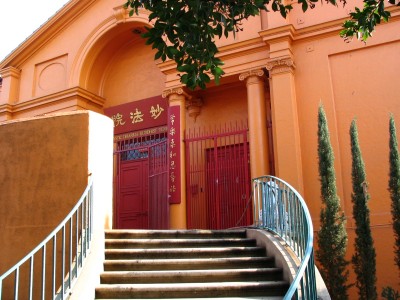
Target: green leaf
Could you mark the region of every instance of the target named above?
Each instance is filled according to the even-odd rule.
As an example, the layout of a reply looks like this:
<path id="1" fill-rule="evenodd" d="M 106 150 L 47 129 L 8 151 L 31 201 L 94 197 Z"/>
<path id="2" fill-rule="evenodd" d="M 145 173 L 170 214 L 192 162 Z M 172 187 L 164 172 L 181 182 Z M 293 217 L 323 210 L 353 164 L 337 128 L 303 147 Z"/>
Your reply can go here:
<path id="1" fill-rule="evenodd" d="M 193 66 L 188 64 L 184 64 L 186 65 L 183 65 L 177 68 L 178 71 L 181 72 L 188 72 L 193 71 Z"/>
<path id="2" fill-rule="evenodd" d="M 303 1 L 302 4 L 302 8 L 303 12 L 306 12 L 308 8 L 308 4 L 307 1 Z"/>
<path id="3" fill-rule="evenodd" d="M 163 52 L 161 51 L 159 51 L 155 54 L 154 59 L 156 60 L 160 58 L 162 56 Z"/>

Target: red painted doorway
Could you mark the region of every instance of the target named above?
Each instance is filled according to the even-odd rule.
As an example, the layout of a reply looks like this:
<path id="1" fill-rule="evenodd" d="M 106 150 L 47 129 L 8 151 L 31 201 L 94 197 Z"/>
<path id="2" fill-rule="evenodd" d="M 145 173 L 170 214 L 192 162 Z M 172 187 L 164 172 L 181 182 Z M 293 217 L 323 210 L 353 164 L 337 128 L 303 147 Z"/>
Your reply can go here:
<path id="1" fill-rule="evenodd" d="M 168 169 L 167 158 L 167 149 L 166 132 L 162 131 L 156 134 L 146 136 L 130 138 L 116 142 L 115 158 L 114 195 L 114 227 L 120 229 L 168 229 L 169 225 L 169 209 L 167 183 L 168 178 L 167 173 Z M 132 136 L 138 135 L 132 132 Z"/>
<path id="2" fill-rule="evenodd" d="M 122 161 L 120 165 L 120 180 L 117 208 L 117 227 L 120 229 L 129 229 L 133 228 L 142 229 L 148 229 L 149 225 L 148 219 L 149 215 L 148 194 L 148 159 L 142 159 L 140 160 L 134 160 Z"/>

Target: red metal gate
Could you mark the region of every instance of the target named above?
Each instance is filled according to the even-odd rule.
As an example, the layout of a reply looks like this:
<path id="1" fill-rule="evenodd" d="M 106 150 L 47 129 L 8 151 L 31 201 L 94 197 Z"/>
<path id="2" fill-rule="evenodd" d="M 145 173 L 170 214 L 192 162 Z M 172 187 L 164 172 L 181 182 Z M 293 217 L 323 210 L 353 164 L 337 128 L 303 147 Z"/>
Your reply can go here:
<path id="1" fill-rule="evenodd" d="M 149 220 L 149 227 L 152 229 L 169 229 L 169 216 L 168 187 L 168 167 L 167 144 L 167 140 L 163 138 L 163 140 L 149 147 L 149 211 L 151 212 Z"/>
<path id="2" fill-rule="evenodd" d="M 167 170 L 168 166 L 167 161 L 167 145 L 166 132 L 162 132 L 156 134 L 145 136 L 124 139 L 116 142 L 115 157 L 115 224 L 116 228 L 125 229 L 167 229 L 169 226 L 169 208 L 167 188 L 168 180 Z"/>
<path id="3" fill-rule="evenodd" d="M 188 228 L 193 229 L 197 228 L 210 229 L 224 229 L 239 226 L 243 226 L 252 224 L 251 207 L 248 207 L 250 192 L 250 180 L 248 130 L 243 124 L 239 125 L 220 127 L 208 132 L 199 129 L 186 132 L 186 164 L 187 202 L 187 214 Z"/>

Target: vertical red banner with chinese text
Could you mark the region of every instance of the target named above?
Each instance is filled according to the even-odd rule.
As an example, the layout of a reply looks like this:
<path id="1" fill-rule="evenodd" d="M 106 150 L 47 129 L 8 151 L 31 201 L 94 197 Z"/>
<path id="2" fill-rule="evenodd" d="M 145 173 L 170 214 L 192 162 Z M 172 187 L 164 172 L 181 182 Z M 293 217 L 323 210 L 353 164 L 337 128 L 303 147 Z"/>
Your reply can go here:
<path id="1" fill-rule="evenodd" d="M 180 106 L 172 106 L 168 108 L 168 159 L 169 173 L 168 182 L 169 202 L 172 204 L 177 204 L 181 203 L 181 150 L 180 152 L 181 145 L 180 122 Z"/>

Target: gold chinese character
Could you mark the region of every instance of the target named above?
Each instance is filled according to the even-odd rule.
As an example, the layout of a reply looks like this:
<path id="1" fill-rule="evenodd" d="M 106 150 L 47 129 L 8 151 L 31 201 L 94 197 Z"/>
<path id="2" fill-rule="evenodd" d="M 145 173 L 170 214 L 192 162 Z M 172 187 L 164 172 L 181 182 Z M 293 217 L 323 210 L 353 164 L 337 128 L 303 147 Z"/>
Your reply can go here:
<path id="1" fill-rule="evenodd" d="M 176 145 L 175 141 L 173 140 L 175 139 L 171 139 L 170 145 L 171 146 L 169 147 L 173 149 Z"/>
<path id="2" fill-rule="evenodd" d="M 170 151 L 170 155 L 169 155 L 171 159 L 174 157 L 176 157 L 176 153 L 175 153 L 172 151 Z"/>
<path id="3" fill-rule="evenodd" d="M 171 172 L 170 177 L 171 182 L 174 183 L 175 181 L 175 177 L 176 179 L 174 172 Z"/>
<path id="4" fill-rule="evenodd" d="M 153 119 L 157 119 L 161 114 L 164 110 L 163 108 L 159 106 L 159 105 L 158 103 L 156 108 L 153 107 L 155 106 L 151 106 L 151 111 L 150 109 L 151 116 Z"/>
<path id="5" fill-rule="evenodd" d="M 172 136 L 174 136 L 176 132 L 176 129 L 173 127 L 171 127 L 169 134 Z"/>
<path id="6" fill-rule="evenodd" d="M 170 188 L 170 192 L 173 193 L 176 191 L 176 186 L 174 185 L 173 184 Z"/>
<path id="7" fill-rule="evenodd" d="M 130 112 L 130 117 L 132 120 L 133 125 L 135 123 L 143 122 L 143 116 L 144 116 L 141 111 L 139 111 L 136 107 L 136 109 L 135 113 Z"/>
<path id="8" fill-rule="evenodd" d="M 112 120 L 114 121 L 114 127 L 117 127 L 118 125 L 122 125 L 121 126 L 125 124 L 125 122 L 123 120 L 123 115 L 119 113 L 116 113 L 118 114 L 112 116 Z"/>
<path id="9" fill-rule="evenodd" d="M 171 124 L 174 125 L 175 117 L 175 115 L 173 114 L 170 116 Z"/>
<path id="10" fill-rule="evenodd" d="M 170 169 L 173 170 L 175 169 L 175 161 L 171 161 L 170 164 Z"/>

